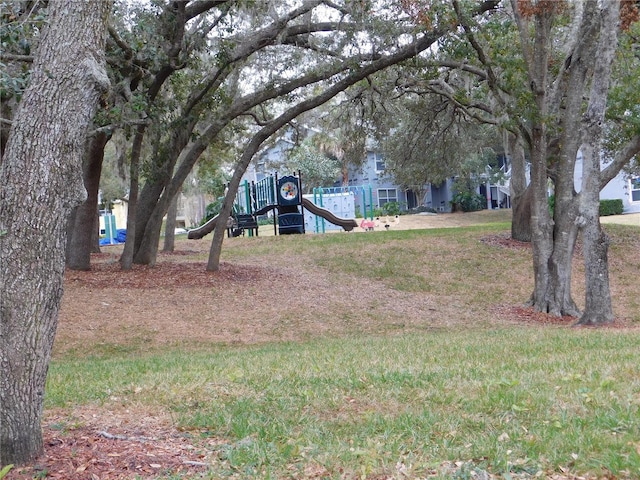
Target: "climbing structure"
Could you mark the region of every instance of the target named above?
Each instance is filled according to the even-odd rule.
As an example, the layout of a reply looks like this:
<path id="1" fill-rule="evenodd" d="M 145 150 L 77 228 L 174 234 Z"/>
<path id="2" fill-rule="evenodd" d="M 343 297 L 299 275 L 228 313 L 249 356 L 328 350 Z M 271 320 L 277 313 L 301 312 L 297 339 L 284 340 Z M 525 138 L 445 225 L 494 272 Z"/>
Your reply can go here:
<path id="1" fill-rule="evenodd" d="M 258 226 L 257 217 L 271 213 L 274 217 L 274 234 L 305 234 L 304 210 L 306 209 L 332 223 L 341 227 L 346 231 L 350 231 L 358 226 L 355 220 L 338 217 L 330 211 L 314 204 L 311 200 L 302 197 L 302 190 L 301 175 L 290 175 L 279 178 L 277 174 L 265 178 L 257 182 L 245 182 L 241 184 L 234 202 L 234 215 L 227 220 L 227 229 L 229 236 L 244 235 L 246 231 L 249 236 L 258 235 Z M 202 238 L 213 230 L 218 219 L 214 217 L 202 226 L 189 231 L 188 238 L 193 239 Z"/>

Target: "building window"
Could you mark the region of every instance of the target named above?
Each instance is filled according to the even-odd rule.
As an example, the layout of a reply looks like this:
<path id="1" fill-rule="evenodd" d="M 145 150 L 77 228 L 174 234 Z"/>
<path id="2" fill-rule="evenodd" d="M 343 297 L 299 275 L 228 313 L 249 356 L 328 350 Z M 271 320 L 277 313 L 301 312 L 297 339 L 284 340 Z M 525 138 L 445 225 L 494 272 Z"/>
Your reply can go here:
<path id="1" fill-rule="evenodd" d="M 381 153 L 373 152 L 371 154 L 373 159 L 375 163 L 375 171 L 378 172 L 383 172 L 385 169 L 385 162 L 383 157 Z"/>
<path id="2" fill-rule="evenodd" d="M 385 204 L 391 202 L 398 202 L 397 195 L 397 189 L 378 189 L 378 207 L 381 207 Z"/>
<path id="3" fill-rule="evenodd" d="M 640 177 L 632 177 L 630 181 L 631 190 L 631 201 L 634 202 L 640 202 Z"/>

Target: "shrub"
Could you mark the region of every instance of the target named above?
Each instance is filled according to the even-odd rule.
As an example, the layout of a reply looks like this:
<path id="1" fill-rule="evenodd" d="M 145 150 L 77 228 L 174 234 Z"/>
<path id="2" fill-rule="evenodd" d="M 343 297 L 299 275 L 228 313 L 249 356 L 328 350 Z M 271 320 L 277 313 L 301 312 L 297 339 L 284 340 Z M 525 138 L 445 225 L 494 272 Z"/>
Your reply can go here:
<path id="1" fill-rule="evenodd" d="M 400 204 L 397 202 L 386 202 L 382 207 L 383 214 L 386 215 L 391 216 L 400 215 L 401 211 Z"/>
<path id="2" fill-rule="evenodd" d="M 606 200 L 600 200 L 599 215 L 604 216 L 617 215 L 622 214 L 623 210 L 623 203 L 621 199 L 608 199 Z M 548 198 L 548 202 L 551 215 L 553 215 L 554 211 L 555 201 L 555 197 L 556 196 L 552 195 Z"/>
<path id="3" fill-rule="evenodd" d="M 274 216 L 266 217 L 268 216 L 262 216 L 264 217 L 258 219 L 257 221 L 258 225 L 262 226 L 263 225 L 273 225 L 274 223 Z"/>
<path id="4" fill-rule="evenodd" d="M 454 195 L 452 201 L 455 210 L 459 210 L 466 212 L 478 211 L 486 208 L 486 203 L 487 201 L 485 197 L 481 195 L 474 192 L 467 192 L 459 192 Z"/>
<path id="5" fill-rule="evenodd" d="M 600 203 L 599 212 L 600 216 L 618 215 L 622 214 L 623 210 L 623 203 L 621 199 L 609 199 L 605 200 L 601 200 Z"/>
<path id="6" fill-rule="evenodd" d="M 202 225 L 208 221 L 215 216 L 218 215 L 221 209 L 222 205 L 223 198 L 222 197 L 207 205 L 205 209 L 205 217 L 202 221 Z"/>
<path id="7" fill-rule="evenodd" d="M 433 213 L 437 213 L 437 212 L 434 208 L 425 206 L 419 206 L 410 210 L 410 214 L 411 213 L 415 214 L 424 212 Z"/>

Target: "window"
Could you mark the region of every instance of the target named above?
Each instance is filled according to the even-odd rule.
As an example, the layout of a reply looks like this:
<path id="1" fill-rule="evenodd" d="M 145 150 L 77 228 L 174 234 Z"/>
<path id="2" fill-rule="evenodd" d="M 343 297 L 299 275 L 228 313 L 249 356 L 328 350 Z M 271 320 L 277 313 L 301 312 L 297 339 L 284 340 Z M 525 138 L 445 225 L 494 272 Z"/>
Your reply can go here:
<path id="1" fill-rule="evenodd" d="M 382 207 L 385 204 L 391 202 L 398 202 L 397 195 L 397 191 L 394 187 L 394 189 L 378 189 L 378 207 Z"/>
<path id="2" fill-rule="evenodd" d="M 631 188 L 631 200 L 634 202 L 640 201 L 640 177 L 634 177 L 630 180 Z"/>
<path id="3" fill-rule="evenodd" d="M 383 172 L 385 169 L 385 162 L 383 157 L 382 154 L 375 152 L 371 152 L 371 156 L 375 162 L 375 171 L 378 172 Z"/>

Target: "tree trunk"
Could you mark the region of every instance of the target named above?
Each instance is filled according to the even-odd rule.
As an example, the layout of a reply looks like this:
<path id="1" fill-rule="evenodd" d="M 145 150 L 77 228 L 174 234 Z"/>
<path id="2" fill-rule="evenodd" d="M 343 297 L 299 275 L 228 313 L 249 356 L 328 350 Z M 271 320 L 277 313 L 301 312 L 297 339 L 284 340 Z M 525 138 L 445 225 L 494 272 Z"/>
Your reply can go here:
<path id="1" fill-rule="evenodd" d="M 173 252 L 175 247 L 175 229 L 177 224 L 176 220 L 178 208 L 179 192 L 178 195 L 175 195 L 170 203 L 166 218 L 164 244 L 163 251 L 168 252 Z"/>
<path id="2" fill-rule="evenodd" d="M 550 278 L 549 269 L 549 259 L 553 251 L 553 223 L 550 217 L 547 198 L 547 128 L 546 120 L 549 114 L 547 84 L 547 69 L 550 50 L 550 33 L 553 20 L 553 13 L 545 11 L 535 17 L 535 35 L 533 45 L 533 54 L 527 59 L 531 62 L 528 66 L 530 84 L 537 110 L 536 120 L 531 127 L 531 174 L 532 204 L 531 211 L 532 251 L 534 275 L 534 289 L 530 301 L 531 305 L 538 311 L 547 311 L 548 299 L 548 287 Z M 523 38 L 528 37 L 528 32 L 520 30 Z M 517 11 L 516 5 L 513 11 Z"/>
<path id="3" fill-rule="evenodd" d="M 131 153 L 130 176 L 130 184 L 127 215 L 127 233 L 123 250 L 120 260 L 121 268 L 126 271 L 130 270 L 133 266 L 134 248 L 137 229 L 136 221 L 138 208 L 138 202 L 140 161 L 142 149 L 142 144 L 146 128 L 143 124 L 137 128 L 132 145 Z"/>
<path id="4" fill-rule="evenodd" d="M 598 214 L 593 219 L 585 215 L 586 222 L 583 231 L 585 263 L 585 280 L 586 284 L 585 301 L 585 309 L 577 324 L 584 325 L 601 325 L 610 323 L 614 321 L 614 316 L 612 306 L 609 280 L 608 257 L 609 237 L 602 231 Z"/>
<path id="5" fill-rule="evenodd" d="M 523 242 L 531 242 L 532 238 L 532 227 L 531 222 L 533 193 L 533 189 L 528 187 L 518 195 L 512 197 L 512 214 L 511 237 L 515 240 Z"/>
<path id="6" fill-rule="evenodd" d="M 82 179 L 82 158 L 86 143 L 86 131 L 96 108 L 98 96 L 110 86 L 104 68 L 105 25 L 111 3 L 102 1 L 82 2 L 59 0 L 50 3 L 48 23 L 40 41 L 30 80 L 15 117 L 0 171 L 0 286 L 0 465 L 29 463 L 43 452 L 41 423 L 46 376 L 56 329 L 62 292 L 65 263 L 66 222 L 71 210 L 87 198 Z"/>
<path id="7" fill-rule="evenodd" d="M 577 215 L 577 202 L 573 196 L 563 198 L 563 195 L 557 195 L 560 189 L 556 188 L 556 196 L 553 229 L 553 251 L 548 261 L 549 267 L 549 276 L 546 309 L 541 310 L 556 316 L 579 316 L 580 312 L 572 297 L 571 290 L 573 256 L 578 230 L 575 220 Z"/>
<path id="8" fill-rule="evenodd" d="M 595 66 L 588 107 L 583 122 L 585 134 L 585 143 L 583 147 L 583 178 L 580 210 L 583 228 L 583 234 L 585 270 L 585 309 L 578 323 L 585 325 L 595 325 L 611 323 L 614 319 L 610 292 L 608 262 L 608 251 L 609 239 L 602 230 L 599 219 L 599 196 L 601 181 L 600 159 L 602 148 L 601 141 L 612 66 L 618 41 L 617 37 L 620 5 L 618 1 L 611 1 L 603 4 L 598 53 Z"/>
<path id="9" fill-rule="evenodd" d="M 535 310 L 546 312 L 548 307 L 548 286 L 550 281 L 549 260 L 553 251 L 553 223 L 550 217 L 547 196 L 546 149 L 546 138 L 544 124 L 533 126 L 532 135 L 531 172 L 531 182 L 530 186 L 532 199 L 531 206 L 531 217 L 532 249 L 534 276 L 534 289 L 530 301 Z"/>
<path id="10" fill-rule="evenodd" d="M 511 155 L 511 174 L 510 187 L 512 211 L 512 220 L 511 235 L 514 240 L 529 242 L 531 241 L 531 213 L 532 189 L 527 187 L 526 172 L 526 162 L 524 149 L 520 135 L 508 134 L 508 139 L 509 151 Z"/>
<path id="11" fill-rule="evenodd" d="M 73 270 L 90 270 L 90 254 L 94 251 L 97 234 L 96 229 L 98 210 L 98 193 L 104 155 L 104 149 L 109 137 L 106 133 L 99 133 L 88 139 L 88 146 L 85 158 L 83 162 L 83 180 L 87 195 L 87 200 L 75 209 L 70 217 L 66 259 L 67 267 Z"/>
<path id="12" fill-rule="evenodd" d="M 147 183 L 140 194 L 136 224 L 135 251 L 133 261 L 138 264 L 154 265 L 158 252 L 163 219 L 166 215 L 172 201 L 182 184 L 176 186 L 172 182 L 172 175 L 181 152 L 187 145 L 192 131 L 196 123 L 194 118 L 187 122 L 178 122 L 167 144 L 157 148 L 160 152 L 153 161 L 156 169 L 152 179 Z M 175 189 L 169 189 L 173 185 Z"/>
<path id="13" fill-rule="evenodd" d="M 535 139 L 532 148 L 532 186 L 534 190 L 534 212 L 532 218 L 535 284 L 531 302 L 537 310 L 556 315 L 580 315 L 571 295 L 571 281 L 573 253 L 578 231 L 578 198 L 574 190 L 574 167 L 581 139 L 581 118 L 584 106 L 584 96 L 592 76 L 592 71 L 597 52 L 600 13 L 598 0 L 588 0 L 579 4 L 577 29 L 566 49 L 566 57 L 558 76 L 553 82 L 548 82 L 549 71 L 548 52 L 551 21 L 556 13 L 553 8 L 545 8 L 535 14 L 536 26 L 534 44 L 528 55 L 530 81 L 538 109 L 532 135 Z M 539 216 L 546 208 L 546 176 L 541 171 L 550 168 L 555 188 L 554 222 Z M 527 38 L 528 32 L 525 24 L 520 22 L 521 37 Z M 542 143 L 547 151 L 541 156 Z M 546 230 L 552 226 L 552 235 Z M 556 136 L 551 137 L 549 132 L 555 132 Z"/>

